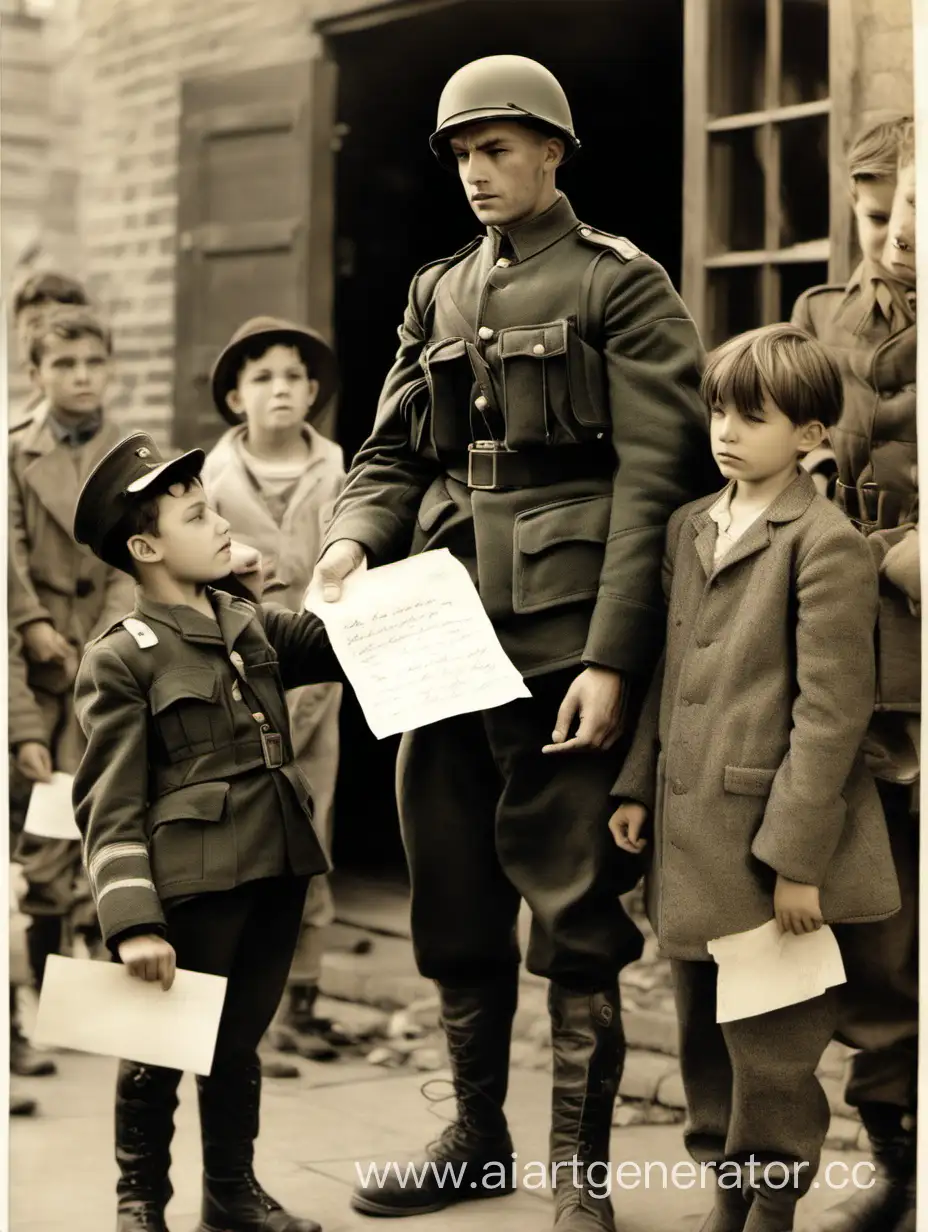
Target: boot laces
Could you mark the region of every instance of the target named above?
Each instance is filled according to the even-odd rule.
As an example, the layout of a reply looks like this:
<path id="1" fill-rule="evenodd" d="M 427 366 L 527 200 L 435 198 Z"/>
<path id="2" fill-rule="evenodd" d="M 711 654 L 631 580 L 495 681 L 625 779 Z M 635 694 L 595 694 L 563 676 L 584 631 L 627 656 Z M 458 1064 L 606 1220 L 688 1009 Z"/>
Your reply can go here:
<path id="1" fill-rule="evenodd" d="M 462 1078 L 452 1079 L 431 1079 L 422 1084 L 420 1091 L 429 1104 L 429 1113 L 438 1117 L 442 1115 L 437 1106 L 455 1098 L 457 1102 L 455 1118 L 447 1124 L 439 1136 L 427 1144 L 426 1152 L 439 1154 L 466 1145 L 469 1139 L 487 1136 L 482 1126 L 479 1112 L 474 1109 L 473 1103 L 483 1101 L 499 1116 L 499 1110 L 494 1101 L 478 1087 Z M 435 1094 L 435 1088 L 445 1087 L 444 1094 Z"/>
<path id="2" fill-rule="evenodd" d="M 257 1180 L 253 1172 L 249 1169 L 244 1178 L 245 1185 L 249 1192 L 257 1201 L 260 1206 L 268 1213 L 281 1209 L 279 1204 L 266 1192 Z"/>

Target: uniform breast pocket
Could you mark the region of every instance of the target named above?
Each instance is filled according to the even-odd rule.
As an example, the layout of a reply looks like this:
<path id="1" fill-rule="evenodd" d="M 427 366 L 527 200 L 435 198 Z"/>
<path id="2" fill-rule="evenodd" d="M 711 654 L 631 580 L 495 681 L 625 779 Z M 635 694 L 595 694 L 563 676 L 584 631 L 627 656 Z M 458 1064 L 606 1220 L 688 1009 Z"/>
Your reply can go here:
<path id="1" fill-rule="evenodd" d="M 470 441 L 467 410 L 472 404 L 475 381 L 465 341 L 459 338 L 451 338 L 433 344 L 423 353 L 422 364 L 424 369 L 431 416 L 431 430 L 434 444 L 437 450 L 465 450 Z"/>
<path id="2" fill-rule="evenodd" d="M 591 599 L 597 597 L 611 515 L 612 498 L 609 494 L 563 500 L 522 513 L 515 520 L 513 570 L 513 611 L 526 613 Z"/>
<path id="3" fill-rule="evenodd" d="M 206 667 L 190 666 L 169 669 L 154 681 L 149 691 L 149 704 L 158 734 L 168 755 L 172 760 L 202 754 L 228 742 L 231 737 L 226 710 L 220 695 L 221 680 L 217 673 Z"/>
<path id="4" fill-rule="evenodd" d="M 572 322 L 567 318 L 535 326 L 509 328 L 499 331 L 508 445 L 513 449 L 550 442 L 561 443 L 596 439 L 610 422 L 602 356 L 579 336 Z"/>

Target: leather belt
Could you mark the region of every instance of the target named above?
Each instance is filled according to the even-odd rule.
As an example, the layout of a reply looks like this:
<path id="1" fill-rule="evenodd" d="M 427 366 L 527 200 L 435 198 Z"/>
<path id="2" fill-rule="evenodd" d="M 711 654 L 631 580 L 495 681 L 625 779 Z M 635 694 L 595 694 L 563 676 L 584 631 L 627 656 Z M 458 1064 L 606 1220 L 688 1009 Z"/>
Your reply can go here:
<path id="1" fill-rule="evenodd" d="M 617 468 L 615 454 L 608 445 L 579 444 L 527 450 L 511 450 L 499 441 L 476 441 L 468 447 L 466 464 L 451 464 L 446 466 L 446 475 L 473 490 L 490 491 L 546 486 L 577 478 L 609 478 Z"/>

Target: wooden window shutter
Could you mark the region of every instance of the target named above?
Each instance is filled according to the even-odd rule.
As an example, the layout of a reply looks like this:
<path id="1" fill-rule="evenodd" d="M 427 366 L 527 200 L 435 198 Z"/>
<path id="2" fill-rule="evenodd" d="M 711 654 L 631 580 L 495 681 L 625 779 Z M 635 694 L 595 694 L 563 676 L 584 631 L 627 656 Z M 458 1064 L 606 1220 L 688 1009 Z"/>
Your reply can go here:
<path id="1" fill-rule="evenodd" d="M 305 60 L 216 76 L 189 78 L 182 84 L 177 242 L 174 444 L 180 448 L 209 447 L 227 427 L 210 400 L 209 374 L 216 357 L 235 329 L 249 317 L 269 314 L 308 324 L 331 339 L 332 301 L 333 156 L 331 135 L 334 118 L 336 65 L 328 61 Z M 318 425 L 331 432 L 331 407 L 328 422 Z"/>

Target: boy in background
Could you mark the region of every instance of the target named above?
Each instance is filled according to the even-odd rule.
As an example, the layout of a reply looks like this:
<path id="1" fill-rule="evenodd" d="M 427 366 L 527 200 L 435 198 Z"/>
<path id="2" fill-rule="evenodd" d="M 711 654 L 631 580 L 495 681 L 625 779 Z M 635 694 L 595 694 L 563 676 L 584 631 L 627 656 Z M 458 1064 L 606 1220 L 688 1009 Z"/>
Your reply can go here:
<path id="1" fill-rule="evenodd" d="M 294 612 L 300 612 L 332 507 L 346 480 L 342 450 L 311 425 L 333 396 L 337 383 L 336 361 L 330 346 L 315 332 L 276 318 L 257 317 L 243 323 L 213 365 L 212 394 L 217 411 L 231 426 L 207 456 L 201 478 L 211 506 L 229 521 L 236 539 L 259 550 L 267 573 L 273 576 L 266 595 Z M 278 1017 L 274 1042 L 312 1059 L 332 1059 L 341 1036 L 314 1013 L 321 975 L 325 928 L 335 915 L 328 879 L 318 875 L 310 883 L 300 937 L 289 978 L 286 999 Z M 296 761 L 312 785 L 317 833 L 328 855 L 331 849 L 333 807 L 339 755 L 340 684 L 321 683 L 290 690 L 287 696 Z M 299 1071 L 284 1063 L 264 1062 L 267 1076 L 292 1077 Z"/>
<path id="2" fill-rule="evenodd" d="M 110 333 L 87 307 L 60 305 L 52 311 L 35 311 L 31 331 L 24 336 L 33 382 L 42 400 L 29 416 L 9 430 L 9 548 L 8 577 L 9 661 L 9 738 L 11 754 L 11 812 L 22 826 L 34 782 L 49 782 L 53 771 L 75 772 L 83 743 L 74 715 L 72 690 L 80 656 L 86 643 L 132 606 L 132 587 L 126 578 L 74 542 L 71 529 L 79 491 L 88 472 L 121 437 L 117 427 L 106 422 L 102 407 L 111 364 Z M 84 934 L 91 948 L 98 940 L 95 912 L 81 868 L 79 842 L 21 835 L 14 858 L 22 864 L 27 890 L 20 908 L 31 920 L 27 933 L 28 958 L 36 990 L 41 989 L 46 958 L 66 947 L 65 924 Z M 54 1064 L 29 1052 L 13 1014 L 11 1065 L 14 1073 L 53 1073 Z"/>

